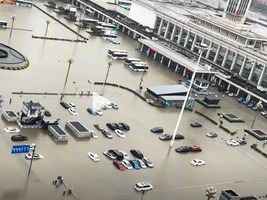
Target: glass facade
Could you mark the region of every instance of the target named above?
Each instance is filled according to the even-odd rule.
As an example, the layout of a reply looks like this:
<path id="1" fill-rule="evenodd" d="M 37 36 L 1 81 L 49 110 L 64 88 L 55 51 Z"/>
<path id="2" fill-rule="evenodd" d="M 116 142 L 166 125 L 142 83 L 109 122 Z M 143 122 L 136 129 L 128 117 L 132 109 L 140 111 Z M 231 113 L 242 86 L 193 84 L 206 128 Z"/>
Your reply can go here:
<path id="1" fill-rule="evenodd" d="M 264 67 L 263 64 L 257 63 L 256 64 L 252 73 L 252 75 L 250 81 L 256 84 L 257 84 L 260 78 L 262 71 Z"/>
<path id="2" fill-rule="evenodd" d="M 175 43 L 177 43 L 179 35 L 181 31 L 181 28 L 180 28 L 176 26 L 175 25 L 175 30 L 173 39 L 171 40 Z"/>
<path id="3" fill-rule="evenodd" d="M 167 27 L 167 23 L 168 24 L 166 20 L 163 20 L 162 26 L 160 32 L 160 36 L 164 37 L 165 33 L 167 30 L 166 31 Z"/>
<path id="4" fill-rule="evenodd" d="M 240 70 L 244 60 L 244 56 L 242 56 L 238 54 L 236 60 L 236 61 L 232 70 L 234 72 L 239 74 Z"/>
<path id="5" fill-rule="evenodd" d="M 188 31 L 184 29 L 183 28 L 182 33 L 179 44 L 183 46 L 184 46 L 185 42 L 188 32 Z"/>
<path id="6" fill-rule="evenodd" d="M 267 68 L 265 67 L 262 79 L 260 84 L 263 88 L 267 88 Z"/>
<path id="7" fill-rule="evenodd" d="M 185 47 L 189 50 L 191 50 L 192 45 L 194 40 L 195 34 L 190 32 L 189 35 L 189 37 L 187 43 Z"/>
<path id="8" fill-rule="evenodd" d="M 217 44 L 214 43 L 213 42 L 209 53 L 208 58 L 210 61 L 214 61 L 216 53 L 219 47 Z"/>
<path id="9" fill-rule="evenodd" d="M 201 44 L 203 38 L 197 35 L 196 38 L 195 45 L 193 49 L 193 52 L 198 53 L 199 53 L 198 48 L 195 46 Z"/>
<path id="10" fill-rule="evenodd" d="M 155 27 L 155 33 L 158 33 L 159 29 L 162 19 L 159 17 L 156 18 Z"/>
<path id="11" fill-rule="evenodd" d="M 171 36 L 173 32 L 174 26 L 174 24 L 170 23 L 167 31 L 167 36 L 166 37 L 167 39 L 171 39 Z"/>
<path id="12" fill-rule="evenodd" d="M 251 71 L 254 64 L 255 63 L 251 60 L 247 58 L 244 65 L 243 69 L 241 73 L 241 77 L 246 78 L 244 79 L 248 79 Z"/>
<path id="13" fill-rule="evenodd" d="M 216 64 L 220 65 L 221 66 L 223 62 L 226 52 L 227 51 L 226 48 L 222 47 L 220 47 L 220 48 L 217 59 L 216 60 Z"/>
<path id="14" fill-rule="evenodd" d="M 223 67 L 230 70 L 231 67 L 236 54 L 235 53 L 235 52 L 229 50 L 227 55 L 226 60 Z"/>

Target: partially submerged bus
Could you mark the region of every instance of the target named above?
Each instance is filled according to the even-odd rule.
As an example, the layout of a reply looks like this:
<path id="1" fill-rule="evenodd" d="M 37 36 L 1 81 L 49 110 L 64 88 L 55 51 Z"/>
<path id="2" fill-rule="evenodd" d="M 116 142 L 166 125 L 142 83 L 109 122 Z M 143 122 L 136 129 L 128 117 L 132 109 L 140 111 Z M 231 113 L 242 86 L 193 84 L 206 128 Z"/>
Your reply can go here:
<path id="1" fill-rule="evenodd" d="M 140 62 L 141 60 L 137 58 L 127 58 L 124 60 L 124 64 L 128 65 L 133 62 Z"/>
<path id="2" fill-rule="evenodd" d="M 148 70 L 148 65 L 146 63 L 142 62 L 131 62 L 128 66 L 132 71 L 139 72 L 147 72 Z"/>
<path id="3" fill-rule="evenodd" d="M 123 60 L 127 58 L 128 56 L 128 52 L 124 50 L 108 50 L 108 56 L 109 56 L 113 59 Z"/>

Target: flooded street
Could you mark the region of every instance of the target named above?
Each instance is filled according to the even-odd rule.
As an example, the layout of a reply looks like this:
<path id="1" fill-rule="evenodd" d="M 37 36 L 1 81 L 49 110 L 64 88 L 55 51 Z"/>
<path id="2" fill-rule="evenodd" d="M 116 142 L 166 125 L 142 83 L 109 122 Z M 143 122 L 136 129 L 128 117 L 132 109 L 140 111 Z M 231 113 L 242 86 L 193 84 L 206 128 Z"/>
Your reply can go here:
<path id="1" fill-rule="evenodd" d="M 69 59 L 73 60 L 67 85 L 66 92 L 94 91 L 101 92 L 102 86 L 93 86 L 87 82 L 104 81 L 108 63 L 107 50 L 111 48 L 127 50 L 131 57 L 138 57 L 150 64 L 149 72 L 144 75 L 144 88 L 164 84 L 175 84 L 179 76 L 165 67 L 141 55 L 136 49 L 136 42 L 125 35 L 121 35 L 121 45 L 114 45 L 99 37 L 92 37 L 83 31 L 80 33 L 89 37 L 88 43 L 79 43 L 47 40 L 33 39 L 31 35 L 44 36 L 46 29 L 46 20 L 50 21 L 47 36 L 71 39 L 77 39 L 77 35 L 68 30 L 63 26 L 35 8 L 31 8 L 11 6 L 0 6 L 0 20 L 5 20 L 11 23 L 11 15 L 15 16 L 14 30 L 8 45 L 20 52 L 29 59 L 30 65 L 27 69 L 19 71 L 0 70 L 0 92 L 4 98 L 3 109 L 8 109 L 20 111 L 23 101 L 31 100 L 39 102 L 52 113 L 52 119 L 60 118 L 60 124 L 63 128 L 67 120 L 79 120 L 89 128 L 93 128 L 93 124 L 99 123 L 103 128 L 107 122 L 127 122 L 131 128 L 125 139 L 116 136 L 111 140 L 104 138 L 100 132 L 96 131 L 98 138 L 82 141 L 78 141 L 70 135 L 68 144 L 56 144 L 47 134 L 47 130 L 31 129 L 23 129 L 22 132 L 29 137 L 29 144 L 33 143 L 37 144 L 37 152 L 43 155 L 44 159 L 33 162 L 32 173 L 28 181 L 26 174 L 30 163 L 24 159 L 24 155 L 10 155 L 11 144 L 10 135 L 1 130 L 0 143 L 1 170 L 0 175 L 0 199 L 7 200 L 25 199 L 30 200 L 64 199 L 62 195 L 62 188 L 55 189 L 51 182 L 59 175 L 63 176 L 67 185 L 71 188 L 78 199 L 107 200 L 136 200 L 141 199 L 141 194 L 134 191 L 134 184 L 140 181 L 150 181 L 155 188 L 145 194 L 143 200 L 195 200 L 206 199 L 205 190 L 207 186 L 215 186 L 218 191 L 225 189 L 232 189 L 243 195 L 256 194 L 265 194 L 267 178 L 267 160 L 263 157 L 250 149 L 250 145 L 257 141 L 248 135 L 248 144 L 240 147 L 228 147 L 223 140 L 231 137 L 214 125 L 192 112 L 186 112 L 183 119 L 180 132 L 185 135 L 185 140 L 175 142 L 175 146 L 199 144 L 204 149 L 202 153 L 185 155 L 174 152 L 174 148 L 169 151 L 169 142 L 161 141 L 149 131 L 152 127 L 163 126 L 166 133 L 173 133 L 179 111 L 159 109 L 151 106 L 141 100 L 133 94 L 119 88 L 106 87 L 104 96 L 119 104 L 119 110 L 105 110 L 102 117 L 90 115 L 86 110 L 91 104 L 91 97 L 66 96 L 64 100 L 73 102 L 77 105 L 78 117 L 70 115 L 59 103 L 60 96 L 37 95 L 33 96 L 29 95 L 21 96 L 10 93 L 19 91 L 30 92 L 62 92 Z M 129 149 L 139 149 L 154 162 L 155 168 L 149 169 L 119 171 L 113 165 L 102 153 L 111 148 L 120 149 L 130 154 Z M 243 133 L 243 128 L 249 127 L 255 113 L 241 105 L 234 99 L 229 97 L 224 97 L 221 103 L 222 110 L 206 110 L 198 104 L 196 108 L 208 113 L 217 120 L 217 112 L 231 112 L 237 114 L 247 122 L 233 125 L 239 132 L 240 137 Z M 126 68 L 121 61 L 112 61 L 111 71 L 108 78 L 108 82 L 114 82 L 138 90 L 141 74 L 135 73 Z M 0 29 L 0 43 L 8 44 L 10 29 Z M 204 167 L 195 168 L 190 165 L 190 161 L 195 158 L 203 159 L 207 163 Z M 90 151 L 98 153 L 102 160 L 98 163 L 92 162 L 86 154 Z M 266 119 L 259 116 L 255 127 L 267 130 Z M 203 128 L 197 129 L 190 127 L 190 122 L 197 120 L 203 124 Z M 213 131 L 219 134 L 219 138 L 213 139 L 204 136 L 208 131 Z M 73 24 L 64 20 L 60 15 L 56 17 L 65 22 L 74 29 L 78 29 Z M 12 125 L 0 120 L 0 129 Z M 8 106 L 9 97 L 13 102 Z"/>

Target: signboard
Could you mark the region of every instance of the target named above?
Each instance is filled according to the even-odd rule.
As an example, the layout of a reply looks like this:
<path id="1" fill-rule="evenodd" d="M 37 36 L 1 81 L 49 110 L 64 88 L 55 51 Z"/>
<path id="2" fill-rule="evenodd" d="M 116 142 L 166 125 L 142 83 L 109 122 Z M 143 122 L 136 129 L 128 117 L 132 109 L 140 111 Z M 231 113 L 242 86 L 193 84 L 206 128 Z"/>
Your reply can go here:
<path id="1" fill-rule="evenodd" d="M 31 146 L 26 144 L 22 145 L 13 145 L 11 150 L 11 154 L 27 153 L 31 150 Z"/>

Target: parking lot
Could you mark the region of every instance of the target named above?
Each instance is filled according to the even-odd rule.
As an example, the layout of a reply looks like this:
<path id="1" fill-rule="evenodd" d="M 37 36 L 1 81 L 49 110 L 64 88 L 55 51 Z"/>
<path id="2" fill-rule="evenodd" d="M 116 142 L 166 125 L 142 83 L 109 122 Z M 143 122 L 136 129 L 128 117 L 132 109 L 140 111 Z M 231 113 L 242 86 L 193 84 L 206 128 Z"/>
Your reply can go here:
<path id="1" fill-rule="evenodd" d="M 75 194 L 80 199 L 103 199 L 131 200 L 140 199 L 140 194 L 134 191 L 134 183 L 145 180 L 150 182 L 155 186 L 153 190 L 145 194 L 144 199 L 186 200 L 191 199 L 205 199 L 205 188 L 211 185 L 216 187 L 218 191 L 225 189 L 232 189 L 243 195 L 255 194 L 256 195 L 265 194 L 267 177 L 266 170 L 266 159 L 250 149 L 250 145 L 257 141 L 248 135 L 248 144 L 244 146 L 232 147 L 226 145 L 224 139 L 230 139 L 229 135 L 208 121 L 192 112 L 185 112 L 179 132 L 185 136 L 185 140 L 175 142 L 174 148 L 169 150 L 169 142 L 161 141 L 149 131 L 152 127 L 163 126 L 166 133 L 172 133 L 178 117 L 179 110 L 169 109 L 158 109 L 147 104 L 132 94 L 120 89 L 107 86 L 103 95 L 119 104 L 119 110 L 106 110 L 101 117 L 89 115 L 85 109 L 91 105 L 91 97 L 66 96 L 65 100 L 76 104 L 79 116 L 72 116 L 59 105 L 60 96 L 50 96 L 10 95 L 15 91 L 38 92 L 61 92 L 67 70 L 67 59 L 73 59 L 66 91 L 71 92 L 76 92 L 92 90 L 101 92 L 102 87 L 98 86 L 92 87 L 88 82 L 104 81 L 108 60 L 106 54 L 108 49 L 112 48 L 128 50 L 131 57 L 139 57 L 149 64 L 150 69 L 144 78 L 144 87 L 165 84 L 174 84 L 179 77 L 162 66 L 142 56 L 135 50 L 136 42 L 121 34 L 121 45 L 115 45 L 98 37 L 89 37 L 88 43 L 78 43 L 33 39 L 31 35 L 44 35 L 46 27 L 46 20 L 50 20 L 48 36 L 75 39 L 77 36 L 35 8 L 0 6 L 0 19 L 10 21 L 10 15 L 16 15 L 14 27 L 28 30 L 14 30 L 10 43 L 11 46 L 19 51 L 29 59 L 30 67 L 21 71 L 1 71 L 0 77 L 1 83 L 1 93 L 4 97 L 3 109 L 20 110 L 23 101 L 29 100 L 38 101 L 52 113 L 52 119 L 60 118 L 60 125 L 64 126 L 66 120 L 77 119 L 90 128 L 97 123 L 103 126 L 108 122 L 125 122 L 129 124 L 131 129 L 124 139 L 116 136 L 111 140 L 104 138 L 101 133 L 96 131 L 98 138 L 82 141 L 78 141 L 70 135 L 68 144 L 62 145 L 56 144 L 47 134 L 46 130 L 25 129 L 21 132 L 30 137 L 28 142 L 37 144 L 37 151 L 43 155 L 44 159 L 34 161 L 31 175 L 27 183 L 26 173 L 29 163 L 25 160 L 23 155 L 10 155 L 11 145 L 10 134 L 3 132 L 0 137 L 0 155 L 2 159 L 0 199 L 63 199 L 60 190 L 55 188 L 51 183 L 56 176 L 62 175 Z M 113 166 L 112 162 L 102 155 L 103 151 L 113 148 L 120 149 L 130 154 L 129 150 L 134 148 L 140 150 L 153 161 L 155 168 L 151 169 L 120 171 Z M 219 120 L 216 112 L 229 112 L 237 114 L 247 123 L 230 124 L 225 121 L 225 125 L 238 130 L 238 137 L 243 135 L 242 129 L 249 127 L 256 113 L 241 105 L 233 98 L 225 96 L 221 102 L 222 108 L 217 110 L 207 109 L 197 104 L 196 108 Z M 130 71 L 119 61 L 113 61 L 108 81 L 117 83 L 137 90 L 141 75 Z M 202 153 L 178 154 L 173 150 L 176 146 L 197 144 L 201 146 Z M 93 163 L 87 156 L 88 150 L 100 154 L 101 159 L 100 163 Z M 266 119 L 259 116 L 254 127 L 267 130 Z M 189 162 L 195 158 L 206 160 L 206 166 L 192 167 Z M 9 34 L 8 30 L 0 30 L 0 41 L 7 44 Z M 203 128 L 195 129 L 189 126 L 191 121 L 198 121 L 203 124 Z M 204 136 L 209 130 L 218 133 L 219 137 L 212 139 Z M 11 125 L 0 120 L 0 129 Z M 9 97 L 13 102 L 8 106 Z M 71 22 L 69 26 L 75 27 Z"/>

